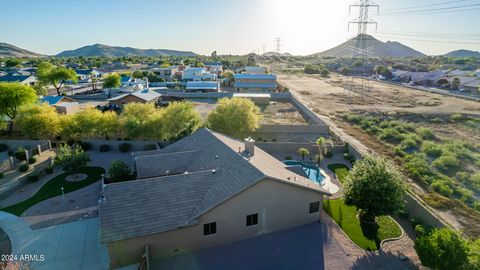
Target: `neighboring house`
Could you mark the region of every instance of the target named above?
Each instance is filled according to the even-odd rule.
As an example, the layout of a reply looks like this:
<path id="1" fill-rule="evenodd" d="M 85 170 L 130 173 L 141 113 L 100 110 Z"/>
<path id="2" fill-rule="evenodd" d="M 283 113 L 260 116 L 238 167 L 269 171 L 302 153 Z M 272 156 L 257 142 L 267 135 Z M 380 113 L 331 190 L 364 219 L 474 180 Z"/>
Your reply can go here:
<path id="1" fill-rule="evenodd" d="M 134 78 L 129 76 L 122 76 L 121 79 L 121 88 L 118 90 L 123 91 L 136 91 L 148 88 L 147 83 L 146 81 L 138 78 Z"/>
<path id="2" fill-rule="evenodd" d="M 278 89 L 277 81 L 276 80 L 277 78 L 275 74 L 249 74 L 241 73 L 239 74 L 234 74 L 234 88 L 236 88 L 237 92 L 270 92 L 274 91 Z"/>
<path id="3" fill-rule="evenodd" d="M 463 87 L 464 90 L 471 93 L 480 93 L 480 79 L 475 79 L 477 80 L 473 80 L 464 84 Z"/>
<path id="4" fill-rule="evenodd" d="M 138 179 L 105 185 L 99 207 L 101 243 L 108 247 L 110 266 L 113 269 L 140 261 L 147 245 L 152 258 L 184 254 L 196 250 L 228 243 L 260 235 L 320 221 L 323 197 L 331 194 L 318 184 L 286 168 L 284 164 L 255 146 L 254 141 L 250 139 L 243 142 L 203 128 L 163 149 L 132 154 L 136 173 Z"/>
<path id="5" fill-rule="evenodd" d="M 90 82 L 92 77 L 100 77 L 100 73 L 97 71 L 93 69 L 77 69 L 75 71 L 78 77 L 78 82 L 81 83 L 85 83 Z"/>
<path id="6" fill-rule="evenodd" d="M 469 71 L 456 70 L 452 70 L 447 73 L 447 76 L 452 77 L 470 77 L 468 76 L 473 75 L 473 72 Z"/>
<path id="7" fill-rule="evenodd" d="M 128 66 L 121 62 L 116 61 L 114 62 L 102 65 L 100 68 L 103 69 L 112 71 L 113 70 L 121 70 L 128 69 Z"/>
<path id="8" fill-rule="evenodd" d="M 51 106 L 55 107 L 58 113 L 63 114 L 72 114 L 77 112 L 83 109 L 81 105 L 74 99 L 64 96 L 45 96 L 40 99 L 41 104 L 42 103 L 46 103 Z"/>
<path id="9" fill-rule="evenodd" d="M 183 71 L 182 76 L 182 81 L 186 82 L 191 81 L 216 81 L 217 79 L 217 75 L 209 72 L 206 69 L 202 68 L 188 68 Z"/>
<path id="10" fill-rule="evenodd" d="M 266 68 L 264 67 L 250 66 L 246 66 L 245 69 L 247 74 L 266 74 Z"/>
<path id="11" fill-rule="evenodd" d="M 186 91 L 189 92 L 219 92 L 220 90 L 220 82 L 214 81 L 193 81 L 191 82 L 187 82 L 186 85 Z"/>
<path id="12" fill-rule="evenodd" d="M 172 67 L 160 68 L 155 68 L 151 70 L 154 74 L 164 79 L 164 80 L 169 82 L 173 80 L 175 75 L 178 71 L 178 67 L 174 66 L 170 66 Z"/>
<path id="13" fill-rule="evenodd" d="M 20 75 L 17 73 L 13 74 L 9 74 L 0 77 L 0 82 L 17 82 L 25 85 L 29 85 L 32 86 L 36 84 L 37 80 L 38 79 L 34 76 L 28 75 Z"/>
<path id="14" fill-rule="evenodd" d="M 478 79 L 475 77 L 446 77 L 443 79 L 446 79 L 449 83 L 449 85 L 452 85 L 453 80 L 457 78 L 461 81 L 460 82 L 458 89 L 460 89 L 464 88 L 465 85 Z"/>
<path id="15" fill-rule="evenodd" d="M 204 63 L 204 68 L 209 72 L 213 74 L 216 74 L 217 76 L 221 76 L 223 72 L 223 67 L 222 63 L 218 62 L 208 62 Z"/>
<path id="16" fill-rule="evenodd" d="M 130 93 L 124 94 L 108 99 L 109 103 L 113 105 L 122 106 L 126 104 L 135 102 L 140 103 L 156 103 L 160 97 L 162 95 L 158 93 L 147 88 L 147 89 L 140 90 Z"/>

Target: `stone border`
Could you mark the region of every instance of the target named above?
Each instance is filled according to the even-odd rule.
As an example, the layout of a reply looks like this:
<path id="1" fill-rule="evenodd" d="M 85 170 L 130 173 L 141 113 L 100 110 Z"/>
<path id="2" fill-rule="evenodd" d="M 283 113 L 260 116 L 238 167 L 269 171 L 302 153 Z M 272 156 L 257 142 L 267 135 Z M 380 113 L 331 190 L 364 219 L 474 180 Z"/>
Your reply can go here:
<path id="1" fill-rule="evenodd" d="M 379 250 L 382 250 L 383 252 L 383 244 L 387 242 L 391 242 L 396 241 L 401 239 L 405 236 L 405 232 L 401 225 L 392 217 L 390 216 L 391 219 L 398 225 L 401 230 L 401 236 L 394 238 L 388 238 L 381 241 Z"/>

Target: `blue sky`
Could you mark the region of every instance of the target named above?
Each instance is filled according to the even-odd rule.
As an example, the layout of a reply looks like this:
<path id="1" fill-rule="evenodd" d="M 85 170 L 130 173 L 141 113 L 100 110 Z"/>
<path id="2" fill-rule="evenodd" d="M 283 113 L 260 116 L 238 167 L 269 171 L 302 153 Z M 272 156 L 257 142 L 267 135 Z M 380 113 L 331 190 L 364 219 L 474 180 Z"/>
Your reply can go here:
<path id="1" fill-rule="evenodd" d="M 143 48 L 156 48 L 188 50 L 203 54 L 209 54 L 215 49 L 220 54 L 245 54 L 253 51 L 262 52 L 264 44 L 267 51 L 273 51 L 275 37 L 283 37 L 282 51 L 302 55 L 323 51 L 339 44 L 355 34 L 355 26 L 347 31 L 347 22 L 355 17 L 357 12 L 354 8 L 349 16 L 348 5 L 355 1 L 339 0 L 332 1 L 314 0 L 205 0 L 200 1 L 184 0 L 171 1 L 155 0 L 30 0 L 16 1 L 0 0 L 1 13 L 0 20 L 0 42 L 6 42 L 33 51 L 45 54 L 55 54 L 67 49 L 72 49 L 96 43 Z M 460 48 L 480 50 L 480 7 L 460 8 L 450 10 L 446 13 L 442 10 L 431 12 L 427 11 L 420 14 L 404 14 L 408 9 L 396 10 L 401 14 L 388 14 L 387 10 L 420 6 L 417 10 L 479 4 L 479 0 L 448 1 L 444 0 L 377 0 L 381 11 L 385 10 L 384 15 L 372 16 L 378 23 L 378 34 L 373 27 L 370 33 L 382 40 L 396 40 L 428 54 L 440 54 Z M 446 33 L 435 35 L 423 33 Z"/>

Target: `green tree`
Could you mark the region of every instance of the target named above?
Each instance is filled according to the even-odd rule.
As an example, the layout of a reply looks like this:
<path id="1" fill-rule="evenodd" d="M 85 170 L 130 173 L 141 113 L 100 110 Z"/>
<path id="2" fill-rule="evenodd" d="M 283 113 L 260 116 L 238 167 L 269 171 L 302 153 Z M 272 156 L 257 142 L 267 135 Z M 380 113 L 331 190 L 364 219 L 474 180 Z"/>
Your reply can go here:
<path id="1" fill-rule="evenodd" d="M 149 103 L 145 104 L 139 103 L 129 103 L 124 106 L 123 111 L 120 116 L 119 120 L 126 134 L 130 138 L 140 138 L 145 139 L 150 132 L 146 124 L 156 115 L 157 111 L 153 104 Z"/>
<path id="2" fill-rule="evenodd" d="M 49 104 L 38 104 L 26 106 L 20 108 L 17 118 L 17 123 L 21 130 L 22 134 L 23 134 L 30 139 L 49 139 L 54 137 L 59 134 L 61 129 L 59 117 L 54 107 L 47 105 Z"/>
<path id="3" fill-rule="evenodd" d="M 56 164 L 60 166 L 65 172 L 72 171 L 76 172 L 79 168 L 87 166 L 90 161 L 89 155 L 78 145 L 71 146 L 67 145 L 64 145 L 59 148 L 57 152 L 57 156 L 55 160 Z M 77 174 L 74 174 L 75 179 L 77 176 Z"/>
<path id="4" fill-rule="evenodd" d="M 60 133 L 61 137 L 66 140 L 80 140 L 82 136 L 84 133 L 78 125 L 76 116 L 72 114 L 68 114 L 66 115 L 60 115 L 60 119 L 59 117 L 61 128 L 62 126 Z"/>
<path id="5" fill-rule="evenodd" d="M 115 182 L 119 182 L 123 181 L 130 180 L 132 175 L 132 172 L 130 168 L 125 162 L 118 160 L 114 161 L 113 161 L 108 171 L 109 176 L 111 180 Z"/>
<path id="6" fill-rule="evenodd" d="M 10 59 L 7 59 L 5 62 L 6 67 L 10 67 L 9 68 L 18 66 L 22 63 L 21 60 L 14 58 Z"/>
<path id="7" fill-rule="evenodd" d="M 423 265 L 429 267 L 434 270 L 442 270 L 447 269 L 452 270 L 459 269 L 463 269 L 466 264 L 468 256 L 468 243 L 456 232 L 447 228 L 441 229 L 434 229 L 429 235 L 418 238 L 415 240 L 414 247 Z"/>
<path id="8" fill-rule="evenodd" d="M 305 160 L 305 157 L 310 155 L 310 154 L 309 150 L 303 147 L 302 147 L 298 149 L 298 153 L 302 158 L 302 160 Z"/>
<path id="9" fill-rule="evenodd" d="M 346 205 L 355 205 L 359 211 L 361 219 L 370 222 L 375 221 L 376 216 L 392 214 L 402 209 L 404 204 L 403 196 L 405 192 L 403 183 L 404 177 L 393 163 L 385 159 L 371 156 L 366 156 L 365 158 L 356 162 L 346 179 L 344 186 L 344 194 Z"/>
<path id="10" fill-rule="evenodd" d="M 260 110 L 250 99 L 236 98 L 223 98 L 218 101 L 216 108 L 207 115 L 207 126 L 216 131 L 239 138 L 247 133 L 255 130 L 259 127 L 262 117 L 260 114 Z"/>
<path id="11" fill-rule="evenodd" d="M 451 88 L 457 90 L 460 86 L 461 82 L 459 78 L 455 78 L 453 80 L 452 79 Z"/>
<path id="12" fill-rule="evenodd" d="M 78 77 L 74 70 L 70 69 L 60 66 L 56 66 L 48 62 L 43 62 L 38 65 L 37 71 L 37 75 L 40 82 L 41 83 L 49 85 L 53 85 L 56 90 L 58 96 L 62 94 L 61 89 L 65 81 L 69 81 L 76 82 L 78 81 Z"/>
<path id="13" fill-rule="evenodd" d="M 34 89 L 29 86 L 24 85 L 19 83 L 14 83 L 0 82 L 0 116 L 6 116 L 9 118 L 10 122 L 8 130 L 8 134 L 10 137 L 13 127 L 13 125 L 19 109 L 22 106 L 34 103 L 37 99 L 37 97 Z"/>
<path id="14" fill-rule="evenodd" d="M 164 123 L 163 127 L 164 131 L 163 137 L 167 140 L 171 140 L 178 137 L 179 133 L 185 130 L 189 125 L 193 125 L 192 132 L 201 125 L 201 118 L 199 114 L 196 110 L 193 104 L 189 102 L 174 102 L 164 109 L 162 117 Z"/>
<path id="15" fill-rule="evenodd" d="M 326 138 L 322 137 L 320 137 L 316 140 L 316 144 L 318 148 L 318 153 L 320 156 L 322 161 L 326 153 Z"/>
<path id="16" fill-rule="evenodd" d="M 105 89 L 109 89 L 108 96 L 109 99 L 111 96 L 111 92 L 112 88 L 116 88 L 121 86 L 121 76 L 118 74 L 116 72 L 105 77 L 105 78 L 103 82 L 103 88 Z"/>
<path id="17" fill-rule="evenodd" d="M 132 77 L 135 78 L 144 78 L 146 75 L 143 71 L 139 70 L 135 70 L 132 74 Z"/>
<path id="18" fill-rule="evenodd" d="M 321 77 L 326 78 L 329 76 L 329 71 L 327 69 L 323 69 L 320 73 L 321 75 Z"/>

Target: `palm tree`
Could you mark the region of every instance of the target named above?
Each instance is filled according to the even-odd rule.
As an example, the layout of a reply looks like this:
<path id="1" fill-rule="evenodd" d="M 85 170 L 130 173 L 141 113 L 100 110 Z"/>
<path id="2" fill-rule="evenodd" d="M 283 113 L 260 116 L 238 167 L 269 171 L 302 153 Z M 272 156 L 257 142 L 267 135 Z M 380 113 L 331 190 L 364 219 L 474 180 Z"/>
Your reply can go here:
<path id="1" fill-rule="evenodd" d="M 318 155 L 322 156 L 321 157 L 322 160 L 324 156 L 326 151 L 326 139 L 323 137 L 319 137 L 316 142 L 318 149 Z"/>
<path id="2" fill-rule="evenodd" d="M 308 156 L 310 154 L 308 149 L 307 149 L 303 147 L 302 147 L 298 149 L 298 154 L 302 156 L 302 160 L 306 159 L 305 158 L 305 156 Z"/>

